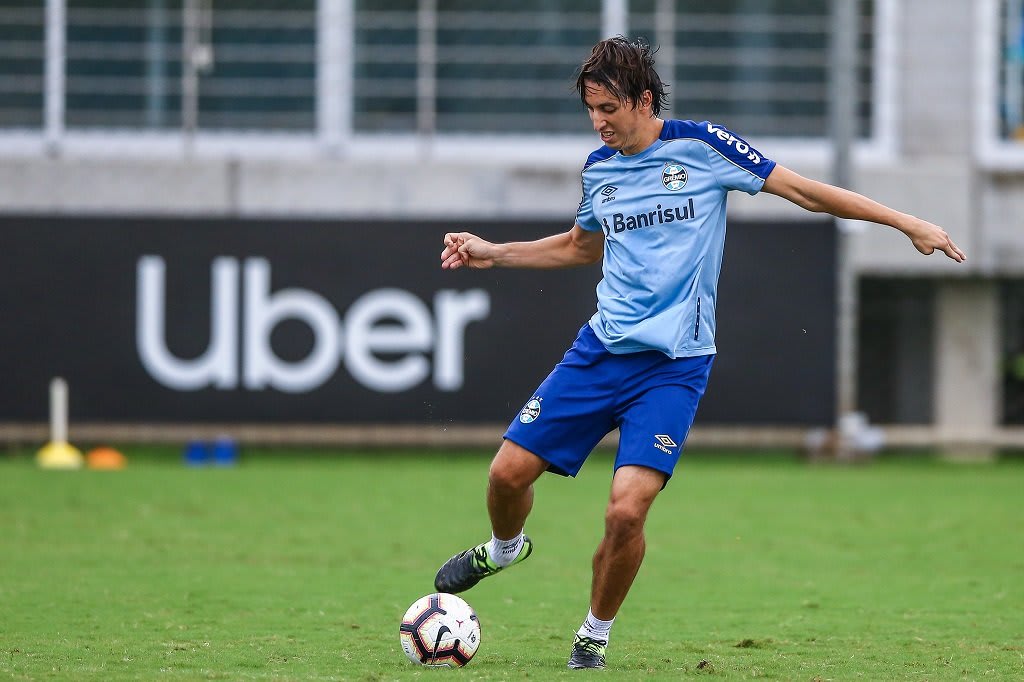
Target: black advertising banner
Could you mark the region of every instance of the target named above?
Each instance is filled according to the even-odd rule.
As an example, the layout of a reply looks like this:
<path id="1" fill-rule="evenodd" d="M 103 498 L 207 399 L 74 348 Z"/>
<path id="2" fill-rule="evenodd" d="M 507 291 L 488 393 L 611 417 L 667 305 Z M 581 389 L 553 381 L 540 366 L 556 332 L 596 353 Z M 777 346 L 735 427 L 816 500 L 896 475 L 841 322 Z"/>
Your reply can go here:
<path id="1" fill-rule="evenodd" d="M 558 271 L 441 271 L 438 260 L 443 232 L 468 227 L 464 221 L 343 221 L 163 218 L 1 217 L 0 282 L 0 369 L 7 389 L 0 394 L 0 422 L 45 421 L 49 379 L 61 375 L 71 384 L 73 420 L 84 422 L 150 423 L 489 423 L 510 421 L 564 352 L 593 311 L 600 266 Z M 834 416 L 834 293 L 835 235 L 831 223 L 734 223 L 730 224 L 718 303 L 718 356 L 697 422 L 704 424 L 828 424 Z M 566 230 L 568 225 L 548 222 L 473 222 L 472 231 L 495 241 L 527 240 Z"/>

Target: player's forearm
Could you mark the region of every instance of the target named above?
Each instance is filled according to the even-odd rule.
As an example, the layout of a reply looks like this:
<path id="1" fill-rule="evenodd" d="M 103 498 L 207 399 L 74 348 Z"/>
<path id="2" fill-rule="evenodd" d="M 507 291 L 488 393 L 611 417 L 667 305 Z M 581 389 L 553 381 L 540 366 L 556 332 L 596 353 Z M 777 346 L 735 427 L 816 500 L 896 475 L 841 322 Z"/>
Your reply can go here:
<path id="1" fill-rule="evenodd" d="M 898 211 L 851 191 L 814 181 L 797 182 L 791 194 L 792 200 L 811 211 L 826 212 L 841 218 L 868 221 L 893 227 L 906 235 L 918 251 L 927 255 L 939 250 L 952 259 L 961 262 L 967 257 L 954 243 L 942 228 L 912 215 Z"/>
<path id="2" fill-rule="evenodd" d="M 907 214 L 895 210 L 855 192 L 815 181 L 803 194 L 804 198 L 803 207 L 811 211 L 827 213 L 842 219 L 861 220 L 891 226 L 904 232 L 912 217 Z"/>
<path id="3" fill-rule="evenodd" d="M 496 245 L 495 265 L 502 267 L 540 269 L 555 269 L 585 265 L 595 261 L 594 255 L 577 244 L 570 233 L 563 233 L 528 242 L 513 242 Z"/>
<path id="4" fill-rule="evenodd" d="M 894 227 L 906 233 L 914 221 L 913 217 L 890 208 L 853 191 L 806 178 L 781 166 L 777 166 L 765 183 L 764 190 L 783 197 L 809 211 L 830 214 L 839 218 L 873 222 Z"/>

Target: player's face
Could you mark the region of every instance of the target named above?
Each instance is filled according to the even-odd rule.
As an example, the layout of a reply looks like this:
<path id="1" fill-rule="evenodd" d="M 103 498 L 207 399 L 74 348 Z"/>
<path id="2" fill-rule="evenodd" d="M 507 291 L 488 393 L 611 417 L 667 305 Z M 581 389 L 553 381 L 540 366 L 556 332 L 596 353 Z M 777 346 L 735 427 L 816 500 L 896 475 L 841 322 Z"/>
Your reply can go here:
<path id="1" fill-rule="evenodd" d="M 585 102 L 594 129 L 600 136 L 603 143 L 613 149 L 619 150 L 626 154 L 632 154 L 643 150 L 651 143 L 647 134 L 652 122 L 650 103 L 650 93 L 646 92 L 643 100 L 635 106 L 633 102 L 623 102 L 601 85 L 587 80 Z"/>

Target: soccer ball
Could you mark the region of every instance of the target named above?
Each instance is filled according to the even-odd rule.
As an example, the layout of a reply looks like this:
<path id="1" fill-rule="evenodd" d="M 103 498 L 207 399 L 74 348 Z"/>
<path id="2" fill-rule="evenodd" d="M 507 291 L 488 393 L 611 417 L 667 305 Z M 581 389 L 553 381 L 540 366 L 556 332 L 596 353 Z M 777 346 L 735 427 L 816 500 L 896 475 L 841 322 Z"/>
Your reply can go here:
<path id="1" fill-rule="evenodd" d="M 404 615 L 400 629 L 400 642 L 405 653 L 412 662 L 433 667 L 461 667 L 469 663 L 479 647 L 481 634 L 479 621 L 472 607 L 458 596 L 445 593 L 436 593 L 422 597 L 412 604 Z"/>

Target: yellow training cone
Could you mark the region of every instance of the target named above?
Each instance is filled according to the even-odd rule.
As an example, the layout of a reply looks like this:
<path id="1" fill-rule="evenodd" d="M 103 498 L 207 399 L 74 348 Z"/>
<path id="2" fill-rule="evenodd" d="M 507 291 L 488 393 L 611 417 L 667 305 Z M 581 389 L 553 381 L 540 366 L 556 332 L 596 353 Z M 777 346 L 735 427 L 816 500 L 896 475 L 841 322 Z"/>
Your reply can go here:
<path id="1" fill-rule="evenodd" d="M 51 381 L 50 388 L 50 442 L 40 449 L 37 454 L 37 462 L 41 468 L 56 469 L 76 469 L 81 468 L 83 461 L 82 453 L 76 448 L 68 443 L 68 387 L 64 379 L 56 378 Z"/>
<path id="2" fill-rule="evenodd" d="M 75 447 L 64 441 L 55 441 L 47 444 L 38 451 L 36 458 L 40 467 L 48 469 L 77 469 L 82 467 L 83 459 L 82 453 Z"/>

